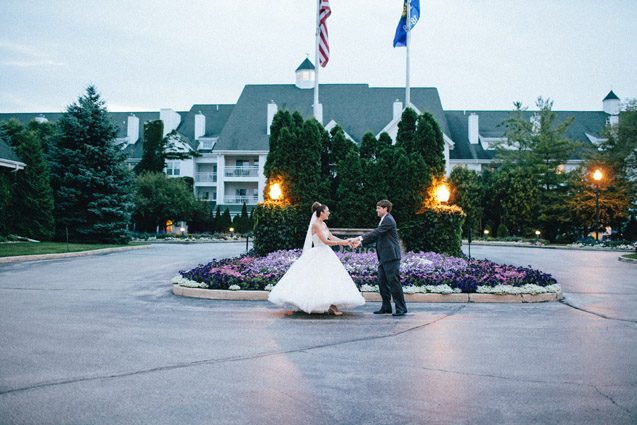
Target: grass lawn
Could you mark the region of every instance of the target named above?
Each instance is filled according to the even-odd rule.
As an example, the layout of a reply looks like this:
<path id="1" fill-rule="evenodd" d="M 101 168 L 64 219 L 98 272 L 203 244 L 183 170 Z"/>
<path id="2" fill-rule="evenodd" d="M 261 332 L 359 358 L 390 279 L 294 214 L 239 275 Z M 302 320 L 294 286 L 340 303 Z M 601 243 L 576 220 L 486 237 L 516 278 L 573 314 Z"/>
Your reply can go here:
<path id="1" fill-rule="evenodd" d="M 622 256 L 625 258 L 633 259 L 637 260 L 637 253 L 632 253 L 634 254 L 626 254 Z"/>
<path id="2" fill-rule="evenodd" d="M 22 242 L 17 242 L 13 243 L 0 243 L 0 257 L 4 257 L 26 255 L 33 255 L 59 253 L 87 251 L 105 248 L 121 247 L 126 245 L 104 244 L 89 244 L 69 243 L 67 248 L 67 244 L 63 242 L 42 242 L 38 243 Z"/>

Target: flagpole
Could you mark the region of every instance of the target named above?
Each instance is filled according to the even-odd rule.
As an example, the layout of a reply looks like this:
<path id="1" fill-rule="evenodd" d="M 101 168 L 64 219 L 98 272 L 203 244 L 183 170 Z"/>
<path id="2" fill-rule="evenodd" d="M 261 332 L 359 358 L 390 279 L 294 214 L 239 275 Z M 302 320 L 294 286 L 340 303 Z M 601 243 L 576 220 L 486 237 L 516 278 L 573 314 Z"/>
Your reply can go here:
<path id="1" fill-rule="evenodd" d="M 407 0 L 406 15 L 406 33 L 407 31 L 406 40 L 406 85 L 405 104 L 405 108 L 410 106 L 410 53 L 411 23 L 410 14 L 411 4 L 411 0 Z"/>
<path id="2" fill-rule="evenodd" d="M 318 112 L 319 98 L 319 72 L 320 66 L 319 61 L 319 57 L 320 25 L 320 6 L 321 0 L 316 0 L 317 6 L 316 12 L 315 51 L 315 60 L 314 64 L 315 70 L 315 79 L 314 94 L 313 113 L 315 119 L 319 120 Z"/>

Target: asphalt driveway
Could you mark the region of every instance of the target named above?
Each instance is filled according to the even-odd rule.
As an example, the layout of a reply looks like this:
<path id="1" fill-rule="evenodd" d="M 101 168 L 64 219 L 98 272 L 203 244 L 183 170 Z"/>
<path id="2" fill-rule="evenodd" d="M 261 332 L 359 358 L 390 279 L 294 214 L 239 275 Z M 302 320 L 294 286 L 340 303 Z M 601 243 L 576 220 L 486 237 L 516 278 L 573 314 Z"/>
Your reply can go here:
<path id="1" fill-rule="evenodd" d="M 265 302 L 212 301 L 172 296 L 168 281 L 178 271 L 212 259 L 236 255 L 245 251 L 245 244 L 204 244 L 200 245 L 155 245 L 149 249 L 59 260 L 0 265 L 0 424 L 537 424 L 637 424 L 637 265 L 617 261 L 617 253 L 472 246 L 472 255 L 506 263 L 535 266 L 554 275 L 562 285 L 566 297 L 563 303 L 523 304 L 409 304 L 410 314 L 403 318 L 371 315 L 378 304 L 370 303 L 340 318 L 289 314 Z"/>

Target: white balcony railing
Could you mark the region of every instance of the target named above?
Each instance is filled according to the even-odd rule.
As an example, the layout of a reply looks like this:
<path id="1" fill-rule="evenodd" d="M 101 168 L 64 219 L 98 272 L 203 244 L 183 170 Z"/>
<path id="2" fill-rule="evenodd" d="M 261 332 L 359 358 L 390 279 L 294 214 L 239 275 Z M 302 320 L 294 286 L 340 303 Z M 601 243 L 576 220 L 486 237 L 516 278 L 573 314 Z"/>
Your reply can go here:
<path id="1" fill-rule="evenodd" d="M 239 167 L 225 167 L 225 177 L 258 177 L 258 172 L 259 166 L 243 166 Z"/>
<path id="2" fill-rule="evenodd" d="M 244 204 L 242 203 L 251 204 L 257 204 L 258 202 L 258 196 L 225 196 L 224 201 L 225 204 Z"/>
<path id="3" fill-rule="evenodd" d="M 195 174 L 195 182 L 216 182 L 217 180 L 217 173 L 215 172 L 198 172 L 196 173 Z"/>

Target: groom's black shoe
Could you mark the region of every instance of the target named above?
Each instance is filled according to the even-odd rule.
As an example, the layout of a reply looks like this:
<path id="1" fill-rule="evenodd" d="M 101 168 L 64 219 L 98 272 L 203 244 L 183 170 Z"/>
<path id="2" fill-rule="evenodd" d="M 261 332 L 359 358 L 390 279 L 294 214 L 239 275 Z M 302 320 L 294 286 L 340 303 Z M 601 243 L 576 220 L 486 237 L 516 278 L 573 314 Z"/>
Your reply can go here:
<path id="1" fill-rule="evenodd" d="M 392 314 L 392 311 L 390 310 L 381 309 L 377 311 L 372 312 L 374 313 L 372 314 Z"/>
<path id="2" fill-rule="evenodd" d="M 397 311 L 397 312 L 392 314 L 392 316 L 403 316 L 407 313 L 406 309 L 405 311 Z"/>

